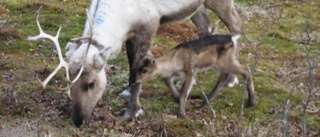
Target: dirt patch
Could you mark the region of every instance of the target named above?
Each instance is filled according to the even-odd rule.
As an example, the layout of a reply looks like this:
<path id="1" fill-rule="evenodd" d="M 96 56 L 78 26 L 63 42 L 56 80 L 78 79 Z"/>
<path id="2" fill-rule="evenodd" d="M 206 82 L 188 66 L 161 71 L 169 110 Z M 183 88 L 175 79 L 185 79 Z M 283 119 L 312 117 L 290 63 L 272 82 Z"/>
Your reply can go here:
<path id="1" fill-rule="evenodd" d="M 161 35 L 159 36 L 170 38 L 179 43 L 187 41 L 189 41 L 196 38 L 197 37 L 197 33 L 196 29 L 194 25 L 190 23 L 185 22 L 183 23 L 177 23 L 164 25 L 160 27 L 158 31 L 158 35 Z"/>

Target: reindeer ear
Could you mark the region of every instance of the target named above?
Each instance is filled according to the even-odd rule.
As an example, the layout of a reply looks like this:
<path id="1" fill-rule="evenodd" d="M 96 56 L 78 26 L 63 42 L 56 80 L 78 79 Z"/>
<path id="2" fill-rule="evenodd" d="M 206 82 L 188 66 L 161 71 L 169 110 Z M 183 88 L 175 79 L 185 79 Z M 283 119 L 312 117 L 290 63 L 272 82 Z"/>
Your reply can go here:
<path id="1" fill-rule="evenodd" d="M 94 65 L 92 66 L 96 69 L 100 69 L 104 66 L 105 62 L 104 58 L 103 57 L 100 53 L 96 53 L 98 54 L 94 55 L 94 59 L 93 63 Z"/>
<path id="2" fill-rule="evenodd" d="M 111 54 L 109 50 L 110 48 L 111 47 L 107 48 L 106 48 L 101 51 L 102 52 L 97 53 L 94 57 L 94 68 L 99 69 L 103 68 L 103 67 L 106 63 L 106 62 L 110 56 L 110 54 Z"/>
<path id="3" fill-rule="evenodd" d="M 68 42 L 66 46 L 66 53 L 65 54 L 68 61 L 69 61 L 74 52 L 76 51 L 79 46 L 80 45 L 75 44 L 77 43 L 72 42 Z"/>

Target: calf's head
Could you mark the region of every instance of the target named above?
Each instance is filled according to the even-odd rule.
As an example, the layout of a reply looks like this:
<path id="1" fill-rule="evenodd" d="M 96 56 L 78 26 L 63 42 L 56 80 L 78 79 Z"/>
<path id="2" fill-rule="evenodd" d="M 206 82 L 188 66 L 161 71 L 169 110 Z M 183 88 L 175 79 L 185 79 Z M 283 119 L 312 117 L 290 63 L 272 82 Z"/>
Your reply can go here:
<path id="1" fill-rule="evenodd" d="M 151 57 L 146 57 L 142 59 L 139 62 L 138 66 L 138 70 L 136 78 L 136 82 L 139 83 L 145 82 L 155 77 L 157 74 L 158 66 L 159 68 L 158 62 L 155 58 Z"/>

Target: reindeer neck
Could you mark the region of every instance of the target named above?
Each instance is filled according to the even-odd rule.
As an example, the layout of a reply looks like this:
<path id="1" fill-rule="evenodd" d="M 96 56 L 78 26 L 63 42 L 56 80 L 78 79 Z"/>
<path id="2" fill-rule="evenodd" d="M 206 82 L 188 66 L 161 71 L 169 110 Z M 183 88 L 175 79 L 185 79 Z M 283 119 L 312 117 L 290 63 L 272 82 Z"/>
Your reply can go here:
<path id="1" fill-rule="evenodd" d="M 123 40 L 124 42 L 127 38 L 129 34 L 130 26 L 124 22 L 122 16 L 117 14 L 121 14 L 116 11 L 116 8 L 122 7 L 121 6 L 117 0 L 93 0 L 90 9 L 90 14 L 93 18 L 93 39 L 94 43 L 92 44 L 96 45 L 98 49 L 105 49 L 110 48 L 111 53 L 111 57 L 115 57 L 120 51 L 122 46 Z M 84 32 L 82 35 L 87 36 L 90 31 L 89 23 L 89 19 L 87 19 Z"/>

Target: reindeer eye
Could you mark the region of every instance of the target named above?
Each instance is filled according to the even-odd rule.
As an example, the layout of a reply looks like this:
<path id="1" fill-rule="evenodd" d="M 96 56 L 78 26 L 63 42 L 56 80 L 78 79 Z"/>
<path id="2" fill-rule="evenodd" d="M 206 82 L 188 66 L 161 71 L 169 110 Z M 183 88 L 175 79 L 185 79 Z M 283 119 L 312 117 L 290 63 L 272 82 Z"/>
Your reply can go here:
<path id="1" fill-rule="evenodd" d="M 95 83 L 94 82 L 90 82 L 88 85 L 88 88 L 91 89 L 94 87 Z"/>

